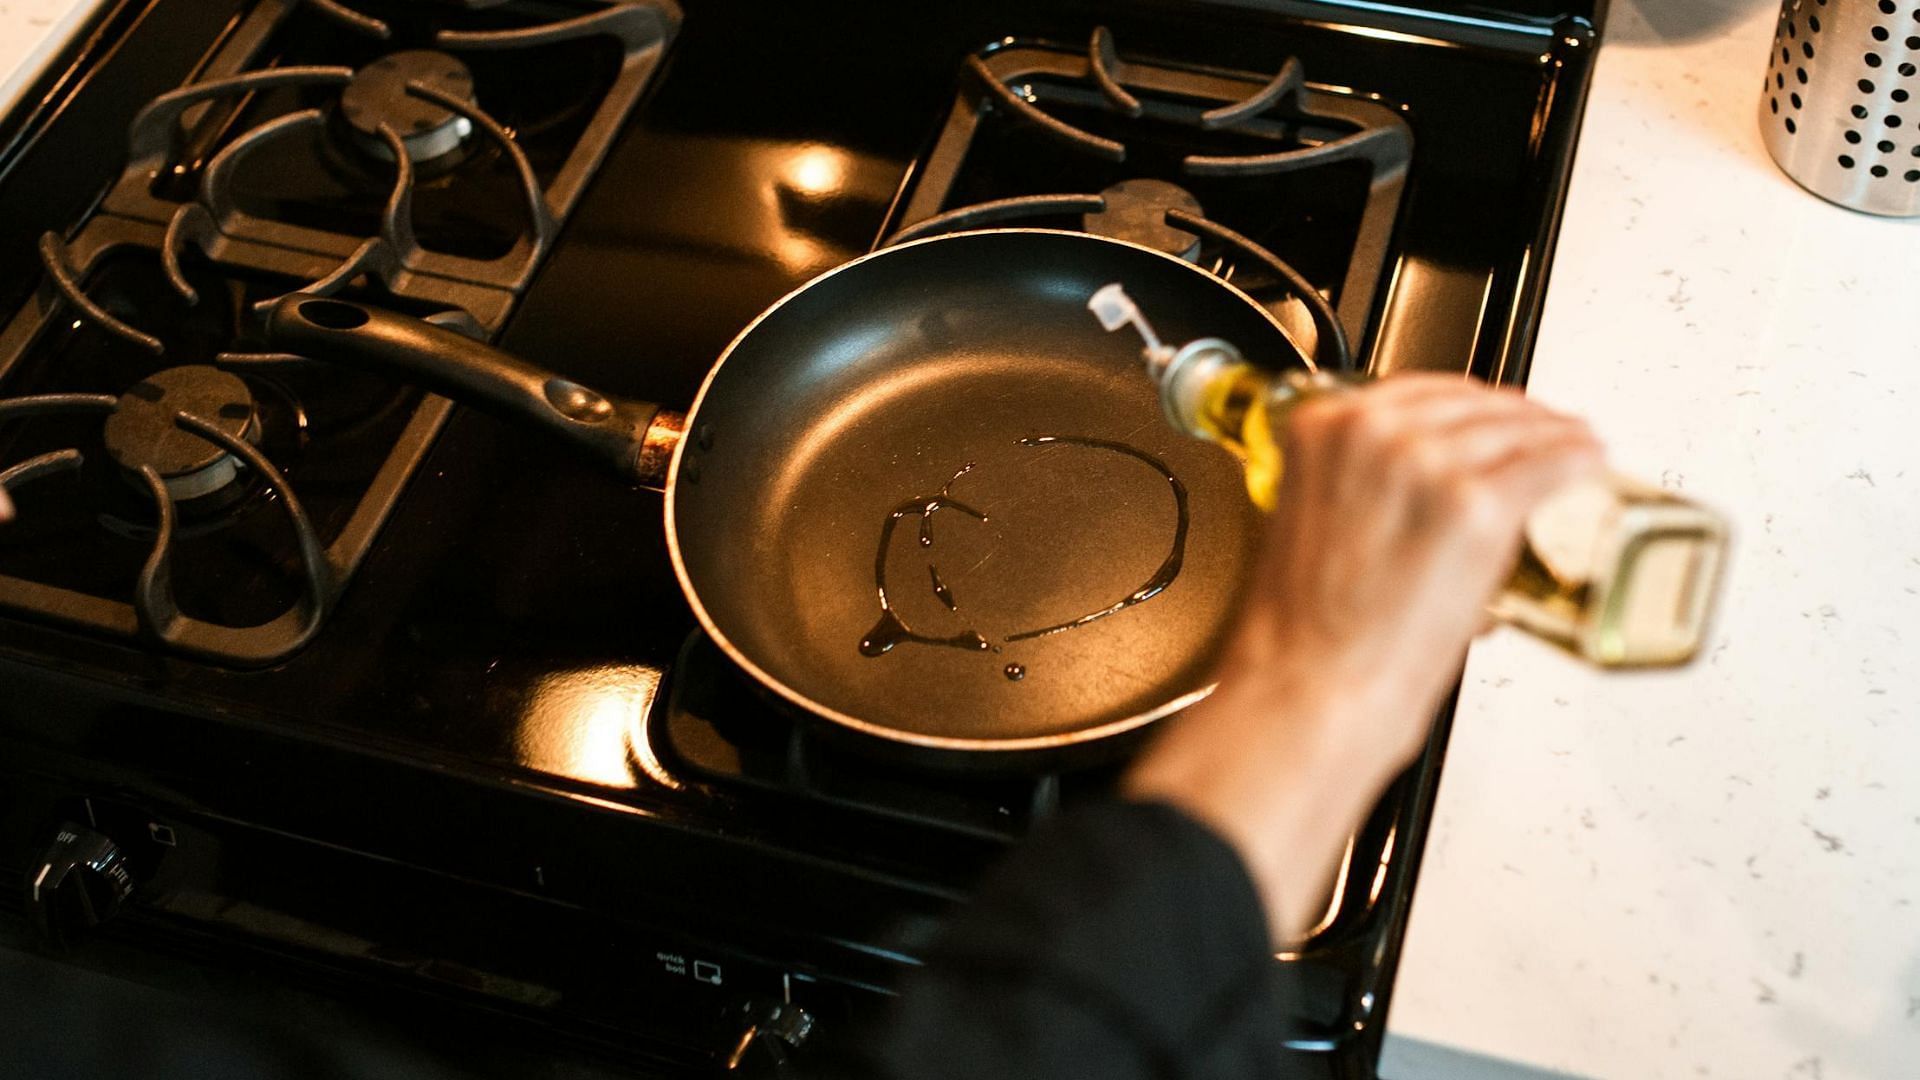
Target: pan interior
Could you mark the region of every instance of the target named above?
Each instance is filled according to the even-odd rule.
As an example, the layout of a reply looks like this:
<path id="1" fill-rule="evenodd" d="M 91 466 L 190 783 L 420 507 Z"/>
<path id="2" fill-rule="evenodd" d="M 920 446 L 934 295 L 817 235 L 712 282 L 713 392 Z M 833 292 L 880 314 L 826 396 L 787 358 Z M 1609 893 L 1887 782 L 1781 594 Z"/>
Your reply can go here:
<path id="1" fill-rule="evenodd" d="M 1291 348 L 1271 320 L 1240 295 L 1198 272 L 1149 252 L 1080 236 L 1011 232 L 964 235 L 886 253 L 822 280 L 773 311 L 731 350 L 701 399 L 673 498 L 677 538 L 688 581 L 715 628 L 751 666 L 822 711 L 910 737 L 997 743 L 1063 737 L 1154 711 L 1204 686 L 1250 562 L 1257 524 L 1236 463 L 1224 450 L 1169 428 L 1129 335 L 1106 335 L 1084 308 L 1085 298 L 1106 281 L 1122 280 L 1169 341 L 1217 334 L 1284 362 Z M 877 561 L 893 612 L 917 636 L 968 640 L 966 648 L 907 640 L 876 656 Z M 1024 636 L 1113 606 L 1161 583 L 1157 594 L 1068 631 Z M 1177 488 L 1184 488 L 1186 535 L 1176 574 L 1163 582 L 1182 522 Z M 880 539 L 897 512 L 891 543 L 881 557 Z"/>

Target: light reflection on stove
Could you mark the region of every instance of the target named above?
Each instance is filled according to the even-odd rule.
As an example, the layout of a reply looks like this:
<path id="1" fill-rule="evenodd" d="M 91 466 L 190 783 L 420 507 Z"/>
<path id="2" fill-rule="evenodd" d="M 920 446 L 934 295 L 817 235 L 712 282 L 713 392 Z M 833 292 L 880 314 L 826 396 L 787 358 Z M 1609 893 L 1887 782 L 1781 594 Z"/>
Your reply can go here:
<path id="1" fill-rule="evenodd" d="M 830 147 L 810 144 L 795 151 L 789 160 L 785 173 L 787 185 L 798 194 L 814 197 L 832 196 L 846 185 L 848 166 L 847 155 Z"/>
<path id="2" fill-rule="evenodd" d="M 1477 355 L 1480 345 L 1479 334 L 1491 315 L 1487 305 L 1493 302 L 1496 279 L 1482 267 L 1456 266 L 1411 254 L 1398 261 L 1386 286 L 1389 298 L 1375 336 L 1375 360 L 1369 373 L 1382 377 L 1409 366 L 1395 361 L 1401 357 L 1428 357 L 1435 364 L 1457 364 L 1457 358 Z M 1474 320 L 1447 317 L 1445 313 L 1464 295 L 1479 294 L 1479 310 Z"/>
<path id="3" fill-rule="evenodd" d="M 1324 911 L 1317 923 L 1300 938 L 1298 942 L 1286 949 L 1276 951 L 1275 958 L 1282 961 L 1298 961 L 1304 954 L 1301 947 L 1326 932 L 1340 916 L 1345 897 L 1347 880 L 1355 856 L 1357 835 L 1350 835 L 1346 843 L 1340 863 L 1330 883 L 1330 891 Z"/>
<path id="4" fill-rule="evenodd" d="M 637 786 L 636 765 L 644 772 L 664 774 L 644 739 L 644 720 L 660 686 L 661 672 L 652 668 L 628 665 L 611 665 L 552 674 L 540 680 L 530 696 L 514 736 L 516 758 L 523 764 L 539 770 L 603 786 L 629 788 Z"/>
<path id="5" fill-rule="evenodd" d="M 770 144 L 762 151 L 768 183 L 766 196 L 774 227 L 766 232 L 769 252 L 784 269 L 796 275 L 811 275 L 834 266 L 861 252 L 846 248 L 837 237 L 833 207 L 850 199 L 884 207 L 891 194 L 891 174 L 880 164 L 829 145 L 803 143 L 795 144 Z"/>

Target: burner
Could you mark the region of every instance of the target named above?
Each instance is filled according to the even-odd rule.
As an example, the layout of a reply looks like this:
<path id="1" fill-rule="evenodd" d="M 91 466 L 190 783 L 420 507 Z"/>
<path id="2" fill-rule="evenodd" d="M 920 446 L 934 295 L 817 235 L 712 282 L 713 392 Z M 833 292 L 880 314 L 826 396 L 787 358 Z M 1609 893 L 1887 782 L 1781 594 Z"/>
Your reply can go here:
<path id="1" fill-rule="evenodd" d="M 392 161 L 393 154 L 378 132 L 383 123 L 399 134 L 408 159 L 417 164 L 436 160 L 460 148 L 473 129 L 472 121 L 453 110 L 407 91 L 408 83 L 420 84 L 444 96 L 473 104 L 473 76 L 464 63 L 449 54 L 431 50 L 409 50 L 393 53 L 357 71 L 340 96 L 340 110 L 363 150 L 382 160 Z"/>
<path id="2" fill-rule="evenodd" d="M 681 648 L 664 708 L 653 711 L 645 728 L 654 764 L 675 785 L 691 779 L 733 790 L 771 794 L 795 804 L 811 803 L 998 840 L 1020 837 L 1067 802 L 1111 791 L 1118 767 L 1101 767 L 1065 774 L 986 776 L 930 773 L 903 767 L 878 767 L 858 750 L 818 738 L 807 723 L 768 705 L 767 696 L 739 671 L 706 634 L 696 630 Z"/>
<path id="3" fill-rule="evenodd" d="M 170 497 L 177 502 L 199 498 L 223 489 L 237 478 L 242 464 L 217 443 L 176 425 L 176 414 L 188 413 L 237 438 L 256 442 L 259 430 L 251 393 L 245 383 L 236 376 L 210 366 L 198 365 L 165 369 L 135 384 L 122 396 L 104 425 L 104 443 L 115 460 L 132 473 L 149 466 L 159 475 Z"/>
<path id="4" fill-rule="evenodd" d="M 1111 31 L 1096 27 L 1085 49 L 1011 38 L 966 58 L 948 118 L 884 234 L 890 241 L 1017 220 L 1114 237 L 1180 256 L 1221 277 L 1273 311 L 1302 350 L 1333 369 L 1366 357 L 1413 149 L 1412 129 L 1392 104 L 1333 85 L 1308 83 L 1302 61 L 1283 57 L 1272 74 L 1191 68 L 1121 54 Z"/>
<path id="5" fill-rule="evenodd" d="M 177 263 L 183 249 L 196 248 L 211 261 L 301 280 L 303 291 L 328 292 L 360 279 L 436 309 L 463 308 L 491 334 L 499 330 L 662 60 L 680 22 L 674 0 L 592 0 L 562 4 L 475 0 L 366 4 L 396 17 L 392 25 L 356 10 L 356 0 L 252 4 L 189 83 L 157 95 L 140 109 L 128 129 L 128 159 L 96 216 L 161 225 L 168 276 L 188 303 Z M 116 327 L 74 302 L 65 307 L 156 352 L 134 322 Z M 76 272 L 100 237 L 75 234 L 67 256 Z M 359 37 L 397 43 L 388 47 L 342 38 L 342 27 Z"/>
<path id="6" fill-rule="evenodd" d="M 1193 260 L 1200 252 L 1200 236 L 1168 225 L 1167 211 L 1176 210 L 1203 217 L 1201 205 L 1188 191 L 1173 183 L 1152 179 L 1128 179 L 1102 190 L 1103 208 L 1083 215 L 1083 227 L 1089 232 L 1154 248 L 1183 259 Z"/>

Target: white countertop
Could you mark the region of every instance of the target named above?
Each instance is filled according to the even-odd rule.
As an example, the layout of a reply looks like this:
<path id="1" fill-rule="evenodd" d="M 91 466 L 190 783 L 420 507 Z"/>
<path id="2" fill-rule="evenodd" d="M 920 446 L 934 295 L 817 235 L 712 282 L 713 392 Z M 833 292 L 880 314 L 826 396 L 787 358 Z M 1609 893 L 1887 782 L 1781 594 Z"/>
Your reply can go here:
<path id="1" fill-rule="evenodd" d="M 1554 1076 L 1819 1080 L 1920 1077 L 1920 324 L 1920 223 L 1857 215 L 1806 195 L 1773 166 L 1758 140 L 1756 98 L 1778 6 L 1773 0 L 1615 0 L 1582 138 L 1529 391 L 1594 420 L 1624 471 L 1659 479 L 1730 511 L 1739 530 L 1724 613 L 1706 659 L 1680 674 L 1598 675 L 1508 631 L 1482 642 L 1472 653 L 1391 1009 L 1382 1076 L 1391 1079 Z"/>
<path id="2" fill-rule="evenodd" d="M 39 75 L 48 61 L 74 34 L 89 12 L 98 6 L 99 0 L 0 0 L 0 116 L 12 109 L 29 83 Z"/>

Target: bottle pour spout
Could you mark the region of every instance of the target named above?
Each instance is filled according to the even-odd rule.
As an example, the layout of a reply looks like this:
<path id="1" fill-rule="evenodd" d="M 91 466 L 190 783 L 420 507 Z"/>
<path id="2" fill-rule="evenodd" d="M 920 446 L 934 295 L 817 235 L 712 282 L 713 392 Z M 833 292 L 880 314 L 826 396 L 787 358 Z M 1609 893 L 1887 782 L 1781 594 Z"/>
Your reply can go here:
<path id="1" fill-rule="evenodd" d="M 1173 357 L 1175 350 L 1164 344 L 1120 283 L 1114 282 L 1097 289 L 1088 300 L 1087 306 L 1107 331 L 1112 332 L 1131 324 L 1144 342 L 1142 354 L 1152 375 L 1158 380 Z"/>

